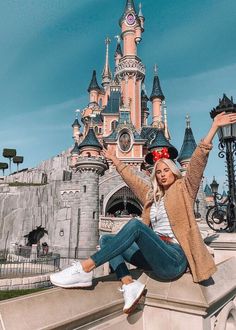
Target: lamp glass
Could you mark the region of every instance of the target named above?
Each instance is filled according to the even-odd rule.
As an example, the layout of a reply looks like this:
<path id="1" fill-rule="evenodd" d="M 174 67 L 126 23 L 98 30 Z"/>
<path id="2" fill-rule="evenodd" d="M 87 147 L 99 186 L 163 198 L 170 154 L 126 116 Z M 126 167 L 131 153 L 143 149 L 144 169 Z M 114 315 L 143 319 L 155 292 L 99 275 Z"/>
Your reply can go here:
<path id="1" fill-rule="evenodd" d="M 220 142 L 221 140 L 222 142 L 223 137 L 222 130 L 222 128 L 220 128 L 217 130 L 217 134 Z"/>
<path id="2" fill-rule="evenodd" d="M 236 138 L 236 123 L 235 123 L 231 125 L 232 127 L 232 136 L 235 140 Z"/>
<path id="3" fill-rule="evenodd" d="M 212 180 L 214 181 L 210 184 L 212 192 L 215 193 L 219 192 L 218 191 L 219 184 L 214 180 Z"/>
<path id="4" fill-rule="evenodd" d="M 231 125 L 228 125 L 224 126 L 221 128 L 222 132 L 222 138 L 224 139 L 231 138 L 232 136 L 232 134 Z"/>

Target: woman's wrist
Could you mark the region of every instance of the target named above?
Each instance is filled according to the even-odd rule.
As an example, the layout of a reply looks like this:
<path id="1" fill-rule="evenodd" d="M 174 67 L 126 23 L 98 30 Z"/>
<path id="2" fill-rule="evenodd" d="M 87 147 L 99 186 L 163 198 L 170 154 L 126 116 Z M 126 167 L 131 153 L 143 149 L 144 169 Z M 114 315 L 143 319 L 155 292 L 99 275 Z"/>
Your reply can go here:
<path id="1" fill-rule="evenodd" d="M 207 135 L 206 135 L 202 141 L 207 144 L 211 144 L 216 133 L 218 129 L 218 126 L 213 122 L 211 127 Z"/>

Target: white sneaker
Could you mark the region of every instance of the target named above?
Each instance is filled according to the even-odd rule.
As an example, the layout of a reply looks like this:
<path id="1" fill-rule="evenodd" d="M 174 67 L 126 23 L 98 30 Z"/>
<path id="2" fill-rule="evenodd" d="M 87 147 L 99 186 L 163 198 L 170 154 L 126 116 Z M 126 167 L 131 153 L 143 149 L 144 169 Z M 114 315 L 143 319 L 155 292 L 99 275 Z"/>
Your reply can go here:
<path id="1" fill-rule="evenodd" d="M 124 309 L 123 307 L 123 312 L 128 314 L 132 312 L 135 308 L 139 301 L 142 296 L 145 289 L 145 284 L 140 283 L 139 281 L 135 281 L 131 283 L 126 285 L 127 284 L 123 284 L 121 289 L 119 290 L 124 293 L 123 294 L 125 302 Z"/>
<path id="2" fill-rule="evenodd" d="M 93 273 L 92 271 L 88 273 L 83 270 L 81 263 L 78 260 L 77 262 L 73 262 L 71 266 L 59 272 L 50 275 L 50 279 L 51 283 L 57 286 L 65 288 L 81 287 L 88 287 L 92 285 L 92 279 Z"/>

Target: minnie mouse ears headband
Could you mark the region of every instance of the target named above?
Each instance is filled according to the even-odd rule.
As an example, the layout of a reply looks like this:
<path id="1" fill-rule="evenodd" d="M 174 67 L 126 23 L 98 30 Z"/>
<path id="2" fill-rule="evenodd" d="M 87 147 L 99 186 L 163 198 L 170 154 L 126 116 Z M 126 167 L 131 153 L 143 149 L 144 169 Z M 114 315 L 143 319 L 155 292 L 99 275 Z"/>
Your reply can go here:
<path id="1" fill-rule="evenodd" d="M 178 153 L 176 149 L 175 148 L 171 148 L 163 147 L 162 149 L 158 151 L 159 150 L 155 150 L 151 152 L 150 152 L 145 156 L 145 160 L 148 164 L 152 165 L 159 160 L 164 158 L 166 159 L 170 159 L 174 160 L 177 157 Z"/>
<path id="2" fill-rule="evenodd" d="M 170 157 L 169 153 L 167 148 L 163 148 L 159 151 L 156 150 L 152 151 L 153 159 L 153 161 L 154 163 L 160 159 L 164 158 L 169 159 Z"/>

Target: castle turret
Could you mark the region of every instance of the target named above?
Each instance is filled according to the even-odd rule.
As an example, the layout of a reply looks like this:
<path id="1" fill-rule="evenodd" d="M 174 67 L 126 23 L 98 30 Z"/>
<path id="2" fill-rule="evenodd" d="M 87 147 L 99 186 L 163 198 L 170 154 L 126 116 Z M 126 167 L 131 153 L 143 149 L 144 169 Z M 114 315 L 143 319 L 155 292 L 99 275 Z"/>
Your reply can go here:
<path id="1" fill-rule="evenodd" d="M 162 111 L 164 118 L 164 132 L 166 139 L 171 140 L 171 138 L 168 126 L 167 115 L 167 109 L 166 102 L 164 99 L 162 102 Z"/>
<path id="2" fill-rule="evenodd" d="M 133 124 L 137 129 L 141 129 L 141 84 L 145 77 L 145 68 L 141 61 L 137 55 L 137 46 L 141 40 L 143 31 L 140 19 L 135 9 L 133 0 L 127 0 L 126 4 L 125 9 L 119 22 L 121 29 L 121 37 L 123 41 L 123 55 L 117 63 L 115 71 L 115 78 L 121 85 L 124 106 L 130 108 L 131 116 L 131 120 Z"/>
<path id="3" fill-rule="evenodd" d="M 152 102 L 153 114 L 153 121 L 152 125 L 155 127 L 160 127 L 160 123 L 162 123 L 161 127 L 163 127 L 162 118 L 161 108 L 162 102 L 165 98 L 161 88 L 159 79 L 157 71 L 157 65 L 155 65 L 154 72 L 153 88 L 152 93 L 150 97 L 150 101 Z"/>
<path id="4" fill-rule="evenodd" d="M 120 37 L 121 36 L 116 36 L 117 41 L 117 45 L 114 57 L 115 57 L 115 63 L 116 67 L 118 65 L 120 60 L 123 56 L 123 55 L 120 42 L 121 42 Z"/>
<path id="5" fill-rule="evenodd" d="M 147 121 L 149 113 L 149 109 L 147 105 L 147 104 L 149 100 L 149 99 L 146 92 L 144 83 L 142 84 L 141 101 L 141 109 L 142 117 L 141 122 L 142 120 L 142 126 L 147 126 Z"/>
<path id="6" fill-rule="evenodd" d="M 79 216 L 78 235 L 78 244 L 77 248 L 78 254 L 78 258 L 85 259 L 95 252 L 98 244 L 99 234 L 99 176 L 102 175 L 107 168 L 106 162 L 99 156 L 102 148 L 101 144 L 98 141 L 92 127 L 91 126 L 85 138 L 79 146 L 80 156 L 76 165 L 77 169 L 80 174 L 80 208 L 78 212 Z"/>
<path id="7" fill-rule="evenodd" d="M 144 32 L 144 26 L 145 18 L 142 12 L 142 5 L 140 2 L 139 7 L 139 11 L 138 16 L 140 20 L 141 24 L 142 32 Z"/>
<path id="8" fill-rule="evenodd" d="M 186 172 L 187 166 L 196 147 L 197 146 L 194 138 L 192 130 L 190 126 L 190 118 L 188 114 L 186 117 L 186 126 L 183 144 L 182 145 L 178 159 L 177 159 L 180 164 L 184 172 L 185 170 Z"/>
<path id="9" fill-rule="evenodd" d="M 93 70 L 93 73 L 91 81 L 88 88 L 88 92 L 90 93 L 90 103 L 98 103 L 98 97 L 99 93 L 101 90 L 98 84 L 96 76 L 96 70 Z"/>
<path id="10" fill-rule="evenodd" d="M 166 138 L 164 134 L 164 130 L 162 129 L 158 129 L 156 130 L 150 134 L 150 139 L 148 144 L 148 148 L 149 154 L 147 154 L 145 158 L 148 163 L 151 164 L 152 162 L 153 161 L 149 158 L 151 157 L 152 158 L 151 152 L 155 150 L 159 151 L 163 148 L 167 148 L 171 159 L 176 159 L 178 155 L 178 151 L 177 150 Z"/>
<path id="11" fill-rule="evenodd" d="M 105 91 L 110 84 L 112 79 L 112 76 L 109 65 L 109 46 L 111 42 L 111 41 L 108 37 L 105 39 L 106 49 L 106 56 L 105 63 L 102 75 L 102 86 L 104 87 Z"/>
<path id="12" fill-rule="evenodd" d="M 79 155 L 80 151 L 79 152 L 78 142 L 75 142 L 75 144 L 72 150 L 71 151 L 71 160 L 70 167 L 73 168 L 74 168 L 78 160 Z"/>
<path id="13" fill-rule="evenodd" d="M 93 127 L 90 127 L 87 134 L 82 142 L 80 143 L 78 147 L 80 151 L 81 156 L 88 156 L 86 155 L 93 156 L 97 157 L 102 149 L 102 146 L 97 139 Z"/>
<path id="14" fill-rule="evenodd" d="M 73 133 L 73 138 L 75 142 L 79 143 L 80 137 L 81 135 L 80 130 L 81 126 L 77 118 L 76 118 L 73 124 L 72 123 Z"/>

